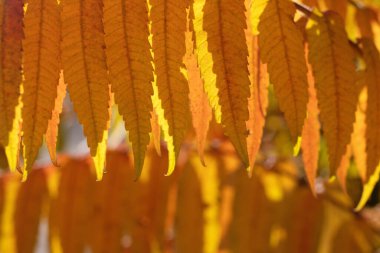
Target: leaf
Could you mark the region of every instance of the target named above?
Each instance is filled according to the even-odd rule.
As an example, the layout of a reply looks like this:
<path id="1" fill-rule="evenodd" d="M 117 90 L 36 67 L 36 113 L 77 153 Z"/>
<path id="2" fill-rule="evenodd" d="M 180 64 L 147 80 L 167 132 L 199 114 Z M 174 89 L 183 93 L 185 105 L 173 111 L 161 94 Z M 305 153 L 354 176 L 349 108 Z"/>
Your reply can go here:
<path id="1" fill-rule="evenodd" d="M 144 162 L 145 154 L 149 140 L 149 134 L 151 130 L 150 121 L 150 113 L 153 109 L 151 98 L 153 94 L 152 84 L 153 78 L 152 56 L 150 51 L 148 21 L 148 15 L 147 2 L 139 0 L 104 0 L 104 17 L 105 39 L 107 57 L 107 61 L 111 83 L 111 87 L 115 97 L 115 101 L 124 120 L 126 129 L 129 133 L 129 139 L 132 145 L 134 156 L 134 164 L 137 177 L 140 175 Z"/>
<path id="2" fill-rule="evenodd" d="M 172 138 L 174 147 L 174 160 L 176 160 L 179 154 L 180 148 L 186 132 L 190 114 L 189 113 L 188 87 L 186 79 L 181 71 L 183 64 L 183 57 L 186 52 L 185 41 L 186 21 L 186 2 L 174 0 L 150 0 L 151 8 L 150 13 L 152 40 L 152 45 L 154 57 L 154 65 L 156 76 L 156 83 L 158 94 L 163 110 L 163 114 L 168 126 L 168 130 L 167 134 Z"/>
<path id="3" fill-rule="evenodd" d="M 249 132 L 247 139 L 247 145 L 250 167 L 250 169 L 253 169 L 258 151 L 259 151 L 263 133 L 265 122 L 266 113 L 268 105 L 268 87 L 269 83 L 266 65 L 262 64 L 260 57 L 260 51 L 258 47 L 258 41 L 257 36 L 248 35 L 247 42 L 248 44 L 249 58 L 250 86 L 250 91 L 251 95 L 248 101 L 249 117 L 247 124 L 247 128 Z"/>
<path id="4" fill-rule="evenodd" d="M 109 103 L 110 99 L 104 48 L 102 14 L 102 0 L 62 0 L 63 11 L 62 12 L 62 59 L 65 79 L 68 84 L 68 90 L 78 116 L 79 121 L 83 126 L 84 133 L 87 138 L 87 142 L 90 149 L 91 156 L 94 158 L 94 163 L 97 173 L 97 179 L 101 179 L 105 160 L 107 131 L 109 122 Z"/>
<path id="5" fill-rule="evenodd" d="M 23 87 L 24 91 L 22 98 L 23 105 L 22 114 L 23 121 L 24 167 L 25 173 L 28 173 L 37 157 L 41 145 L 48 126 L 48 121 L 52 117 L 51 113 L 54 108 L 55 99 L 57 95 L 57 87 L 59 78 L 60 66 L 60 13 L 57 1 L 29 0 L 24 20 L 25 28 L 25 38 L 23 42 L 23 70 L 25 78 Z"/>
<path id="6" fill-rule="evenodd" d="M 169 134 L 169 128 L 168 121 L 165 119 L 164 112 L 161 101 L 158 95 L 158 89 L 156 81 L 156 79 L 153 83 L 153 85 L 154 93 L 152 99 L 153 104 L 155 113 L 157 114 L 158 122 L 161 127 L 163 134 L 163 136 L 167 146 L 166 147 L 168 151 L 168 167 L 166 175 L 170 175 L 174 170 L 175 168 L 176 158 L 178 155 L 175 150 L 173 138 L 174 137 Z"/>
<path id="7" fill-rule="evenodd" d="M 192 38 L 193 36 L 193 32 L 187 30 L 186 35 L 186 42 L 187 52 L 184 60 L 188 72 L 189 92 L 190 107 L 191 111 L 192 119 L 192 124 L 195 131 L 196 136 L 196 140 L 197 150 L 202 163 L 205 167 L 204 155 L 204 151 L 209 127 L 212 116 L 212 108 L 210 107 L 207 95 L 204 90 L 203 81 L 201 75 L 200 70 L 197 63 L 197 57 L 194 51 Z"/>
<path id="8" fill-rule="evenodd" d="M 0 55 L 1 55 L 0 68 L 0 118 L 0 144 L 6 148 L 8 162 L 12 171 L 16 169 L 19 157 L 20 127 L 20 116 L 17 116 L 21 106 L 19 102 L 20 94 L 20 90 L 22 79 L 21 67 L 23 30 L 23 0 L 4 0 L 0 2 L 0 38 L 1 42 Z"/>
<path id="9" fill-rule="evenodd" d="M 367 86 L 368 92 L 366 118 L 366 138 L 367 160 L 367 170 L 366 177 L 369 178 L 373 175 L 376 169 L 380 162 L 380 131 L 379 133 L 380 118 L 380 55 L 373 41 L 369 39 L 362 39 L 363 51 L 363 56 L 366 64 L 365 77 L 365 82 Z"/>
<path id="10" fill-rule="evenodd" d="M 259 47 L 261 51 L 260 57 L 264 63 L 267 63 L 268 71 L 271 83 L 273 83 L 274 89 L 281 111 L 283 111 L 294 143 L 302 133 L 303 124 L 306 117 L 306 109 L 308 100 L 307 89 L 307 76 L 306 78 L 307 69 L 304 54 L 303 37 L 293 20 L 295 12 L 295 8 L 292 2 L 285 0 L 260 0 L 254 2 L 252 8 L 255 16 L 255 6 L 265 5 L 265 8 L 260 16 L 260 20 L 258 25 L 259 35 Z"/>
<path id="11" fill-rule="evenodd" d="M 221 113 L 221 122 L 225 133 L 230 139 L 244 164 L 248 166 L 249 162 L 246 141 L 247 135 L 246 122 L 249 118 L 249 114 L 247 106 L 249 94 L 249 75 L 247 65 L 247 61 L 248 51 L 245 38 L 246 21 L 245 14 L 245 5 L 244 0 L 240 0 L 236 1 L 232 0 L 221 1 L 217 0 L 196 0 L 194 3 L 194 29 L 195 33 L 198 62 L 204 82 L 205 90 L 208 95 L 211 105 L 216 111 L 216 118 L 218 122 L 219 108 Z"/>
<path id="12" fill-rule="evenodd" d="M 369 39 L 362 39 L 363 49 L 363 56 L 366 64 L 365 77 L 365 82 L 367 85 L 368 92 L 367 105 L 365 113 L 365 120 L 366 130 L 365 128 L 366 152 L 367 156 L 366 163 L 365 183 L 360 201 L 355 210 L 359 210 L 363 207 L 370 197 L 375 186 L 378 182 L 380 173 L 380 168 L 379 164 L 380 160 L 379 156 L 380 152 L 379 140 L 380 136 L 378 132 L 378 125 L 380 118 L 380 105 L 378 100 L 380 93 L 379 85 L 378 83 L 380 79 L 380 56 L 373 41 Z"/>
<path id="13" fill-rule="evenodd" d="M 57 96 L 55 100 L 55 102 L 54 109 L 52 113 L 52 118 L 48 121 L 48 126 L 45 137 L 48 150 L 50 155 L 51 161 L 52 161 L 54 165 L 58 166 L 56 151 L 57 142 L 60 119 L 60 115 L 62 112 L 64 99 L 66 95 L 67 85 L 64 80 L 63 74 L 61 71 L 59 83 L 57 89 Z"/>
<path id="14" fill-rule="evenodd" d="M 302 157 L 306 174 L 307 179 L 309 183 L 311 190 L 314 195 L 316 194 L 315 184 L 315 180 L 317 175 L 318 167 L 319 150 L 320 142 L 320 128 L 318 103 L 316 95 L 315 81 L 313 77 L 311 71 L 311 67 L 308 63 L 308 85 L 309 101 L 307 107 L 307 116 L 302 133 L 302 139 L 301 143 L 302 153 Z"/>
<path id="15" fill-rule="evenodd" d="M 328 149 L 330 168 L 330 172 L 334 174 L 339 166 L 343 156 L 346 152 L 347 146 L 350 142 L 351 135 L 355 118 L 355 113 L 358 95 L 358 90 L 355 85 L 356 78 L 354 60 L 354 56 L 349 44 L 345 30 L 343 20 L 335 13 L 329 12 L 321 16 L 316 16 L 317 21 L 309 20 L 307 27 L 307 34 L 309 45 L 309 60 L 312 66 L 317 92 L 318 104 L 320 111 L 322 126 L 327 143 Z"/>

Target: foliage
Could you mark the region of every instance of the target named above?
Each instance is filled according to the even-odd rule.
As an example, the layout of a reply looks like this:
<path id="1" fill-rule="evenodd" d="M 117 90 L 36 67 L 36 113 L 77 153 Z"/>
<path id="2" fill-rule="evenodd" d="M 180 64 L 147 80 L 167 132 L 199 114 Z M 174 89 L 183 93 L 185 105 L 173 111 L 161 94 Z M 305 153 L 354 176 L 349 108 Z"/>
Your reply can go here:
<path id="1" fill-rule="evenodd" d="M 298 180 L 308 182 L 312 195 L 330 199 L 331 185 L 338 185 L 352 198 L 343 204 L 346 211 L 350 208 L 362 209 L 370 198 L 373 203 L 380 174 L 380 2 L 373 0 L 221 0 L 1 0 L 0 9 L 0 167 L 21 172 L 23 185 L 13 173 L 2 176 L 4 186 L 4 204 L 1 245 L 8 245 L 7 236 L 22 234 L 23 246 L 16 239 L 18 250 L 29 252 L 35 243 L 34 235 L 39 221 L 31 220 L 24 232 L 22 224 L 29 220 L 28 216 L 17 218 L 12 225 L 5 217 L 15 210 L 15 217 L 20 216 L 20 209 L 30 209 L 28 202 L 14 205 L 5 201 L 18 195 L 35 200 L 29 214 L 35 218 L 45 211 L 45 199 L 38 194 L 49 194 L 49 238 L 51 246 L 61 245 L 64 252 L 80 252 L 86 243 L 100 253 L 108 242 L 103 227 L 107 222 L 128 228 L 131 237 L 141 240 L 133 251 L 147 247 L 151 250 L 164 247 L 164 231 L 167 222 L 178 232 L 175 245 L 182 252 L 214 252 L 218 250 L 272 252 L 267 247 L 278 247 L 277 251 L 306 252 L 305 248 L 316 249 L 335 236 L 337 246 L 350 236 L 355 237 L 350 248 L 372 249 L 377 239 L 363 220 L 351 217 L 343 223 L 339 234 L 332 232 L 324 238 L 318 224 L 326 219 L 319 211 L 326 209 L 324 199 L 313 199 L 303 185 L 297 186 Z M 72 136 L 62 128 L 67 124 L 67 106 L 71 103 L 82 127 L 91 158 L 84 162 L 57 155 L 57 145 Z M 135 228 L 136 224 L 124 224 L 122 213 L 131 211 L 128 221 L 152 208 L 156 211 L 153 223 Z M 64 169 L 45 168 L 35 172 L 33 167 L 45 140 L 53 165 Z M 271 213 L 260 222 L 255 220 L 263 211 L 254 207 L 282 208 L 283 202 L 293 203 L 291 212 Z M 157 183 L 168 191 L 158 193 L 164 202 L 159 204 L 143 186 Z M 109 234 L 116 240 L 109 247 L 116 250 L 125 231 L 116 230 Z M 125 197 L 139 207 L 126 211 L 122 205 Z M 166 203 L 177 205 L 175 217 L 161 206 Z M 310 241 L 300 241 L 298 233 L 305 230 L 310 234 Z M 127 155 L 110 152 L 107 159 L 107 149 L 117 148 L 127 150 Z M 298 210 L 309 205 L 314 207 L 308 217 Z M 111 213 L 110 217 L 93 211 L 94 205 Z M 286 223 L 286 219 L 297 216 L 299 221 L 294 227 Z M 87 227 L 91 214 L 96 216 L 94 228 Z M 150 178 L 154 162 L 161 170 L 153 172 L 157 182 Z M 260 192 L 249 200 L 245 191 Z M 202 168 L 193 156 L 193 150 L 197 150 Z M 227 201 L 223 195 L 242 192 Z M 263 227 L 267 219 L 272 219 L 273 227 Z M 107 175 L 120 166 L 120 175 Z M 170 183 L 175 189 L 169 192 L 163 181 Z M 262 238 L 262 245 L 251 245 L 257 238 Z M 253 228 L 246 225 L 246 219 L 256 222 Z M 148 147 L 152 142 L 160 159 Z M 186 219 L 190 208 L 193 212 L 191 222 Z M 130 177 L 139 181 L 135 184 L 126 183 Z M 172 178 L 161 179 L 162 174 L 173 174 Z M 119 187 L 120 194 L 115 196 L 113 187 Z M 79 202 L 69 210 L 69 201 Z M 72 224 L 64 222 L 67 216 L 72 217 Z M 357 235 L 353 228 L 363 231 L 362 235 Z M 292 180 L 284 178 L 282 168 Z M 246 178 L 245 168 L 253 178 Z M 270 234 L 270 240 L 259 237 Z M 54 181 L 60 179 L 59 188 Z"/>

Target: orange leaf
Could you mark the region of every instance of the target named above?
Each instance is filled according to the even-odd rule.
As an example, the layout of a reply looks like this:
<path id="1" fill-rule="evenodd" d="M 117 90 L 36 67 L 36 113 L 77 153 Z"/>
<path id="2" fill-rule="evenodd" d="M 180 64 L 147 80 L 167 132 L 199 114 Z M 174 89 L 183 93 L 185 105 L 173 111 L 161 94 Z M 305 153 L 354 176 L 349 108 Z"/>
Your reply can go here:
<path id="1" fill-rule="evenodd" d="M 195 131 L 196 137 L 197 149 L 202 163 L 205 167 L 204 154 L 205 144 L 210 123 L 212 116 L 212 109 L 209 103 L 207 95 L 204 90 L 203 83 L 201 76 L 200 70 L 197 63 L 197 59 L 195 53 L 193 49 L 193 32 L 187 30 L 186 35 L 186 39 L 187 53 L 185 57 L 185 64 L 188 72 L 189 92 L 190 107 L 192 116 L 192 121 L 193 127 Z"/>
<path id="2" fill-rule="evenodd" d="M 60 120 L 60 115 L 62 111 L 64 99 L 66 95 L 67 84 L 64 81 L 63 73 L 61 71 L 59 83 L 57 89 L 57 96 L 55 100 L 55 104 L 54 109 L 52 113 L 52 118 L 48 121 L 48 126 L 45 137 L 47 146 L 50 156 L 51 159 L 54 165 L 58 166 L 56 151 L 57 140 Z"/>
<path id="3" fill-rule="evenodd" d="M 252 37 L 254 36 L 248 33 L 247 38 L 249 57 L 249 68 L 251 85 L 250 83 L 250 91 L 251 95 L 248 101 L 249 117 L 247 124 L 247 128 L 249 132 L 247 139 L 247 145 L 250 167 L 250 169 L 253 169 L 258 151 L 259 151 L 263 133 L 265 122 L 266 111 L 268 106 L 268 87 L 269 83 L 266 65 L 262 64 L 260 57 L 260 50 L 259 50 L 257 37 Z"/>

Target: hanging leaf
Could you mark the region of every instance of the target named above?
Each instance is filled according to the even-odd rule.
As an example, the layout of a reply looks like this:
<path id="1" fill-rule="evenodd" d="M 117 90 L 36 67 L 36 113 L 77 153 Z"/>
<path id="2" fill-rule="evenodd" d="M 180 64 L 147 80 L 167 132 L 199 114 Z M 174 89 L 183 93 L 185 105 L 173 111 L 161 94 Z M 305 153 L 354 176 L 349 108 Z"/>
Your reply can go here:
<path id="1" fill-rule="evenodd" d="M 18 165 L 19 156 L 20 130 L 20 124 L 21 120 L 20 111 L 20 97 L 22 77 L 21 69 L 22 61 L 23 18 L 23 0 L 4 0 L 0 2 L 0 17 L 1 23 L 0 32 L 1 46 L 0 55 L 1 53 L 0 69 L 1 73 L 0 78 L 0 123 L 0 143 L 6 150 L 7 159 L 11 170 L 14 171 Z"/>
<path id="2" fill-rule="evenodd" d="M 309 86 L 308 90 L 309 96 L 309 101 L 307 107 L 307 116 L 304 127 L 302 133 L 302 140 L 301 144 L 302 152 L 302 157 L 306 174 L 307 179 L 309 183 L 311 189 L 314 195 L 316 194 L 315 184 L 316 182 L 315 180 L 317 175 L 318 167 L 319 150 L 320 142 L 320 129 L 319 114 L 318 103 L 316 95 L 316 90 L 314 82 L 315 82 L 311 72 L 311 67 L 308 63 L 308 80 Z"/>
<path id="3" fill-rule="evenodd" d="M 134 164 L 137 176 L 140 175 L 144 162 L 145 154 L 149 140 L 149 134 L 151 130 L 150 121 L 150 112 L 153 110 L 151 98 L 153 94 L 152 84 L 153 78 L 152 57 L 150 52 L 147 1 L 135 0 L 132 1 L 104 0 L 104 21 L 106 52 L 112 90 L 114 93 L 116 103 L 125 122 L 126 129 L 128 132 L 134 155 Z"/>
<path id="4" fill-rule="evenodd" d="M 54 110 L 55 99 L 57 96 L 57 90 L 60 68 L 60 13 L 57 1 L 29 0 L 24 20 L 25 28 L 25 39 L 23 42 L 23 48 L 24 52 L 23 59 L 23 63 L 25 79 L 24 84 L 24 93 L 22 96 L 23 107 L 22 112 L 23 121 L 24 169 L 26 174 L 31 169 L 36 158 L 43 140 L 43 136 L 46 132 L 49 120 L 52 116 L 51 112 Z"/>
<path id="5" fill-rule="evenodd" d="M 102 18 L 102 11 L 103 5 L 101 0 L 61 0 L 63 8 L 62 15 L 62 58 L 65 80 L 68 84 L 68 90 L 80 123 L 82 124 L 89 148 L 94 161 L 98 179 L 102 178 L 105 159 L 107 132 L 109 121 L 109 103 L 110 99 L 104 48 L 105 47 L 103 39 L 104 36 Z"/>
<path id="6" fill-rule="evenodd" d="M 327 142 L 330 167 L 330 171 L 333 175 L 339 166 L 349 144 L 355 118 L 355 113 L 358 95 L 358 90 L 355 85 L 356 78 L 353 52 L 348 43 L 343 21 L 338 15 L 332 12 L 327 12 L 323 16 L 315 15 L 316 20 L 309 20 L 307 30 L 307 34 L 309 45 L 309 59 L 312 66 L 317 92 L 318 104 L 320 111 L 322 126 Z"/>
<path id="7" fill-rule="evenodd" d="M 240 0 L 236 1 L 232 0 L 223 1 L 215 0 L 196 0 L 194 3 L 194 27 L 198 61 L 205 87 L 205 90 L 208 95 L 211 105 L 216 112 L 216 118 L 218 122 L 221 116 L 221 123 L 226 134 L 230 139 L 243 162 L 247 167 L 249 163 L 246 140 L 247 136 L 246 122 L 249 117 L 247 105 L 249 94 L 249 78 L 247 57 L 248 53 L 245 37 L 246 22 L 245 17 L 245 5 L 244 0 Z"/>
<path id="8" fill-rule="evenodd" d="M 188 96 L 189 92 L 186 79 L 180 69 L 184 67 L 183 58 L 186 52 L 185 40 L 186 22 L 186 1 L 168 0 L 164 1 L 160 0 L 150 0 L 151 7 L 150 13 L 152 40 L 152 44 L 156 77 L 156 83 L 158 94 L 163 110 L 163 114 L 168 126 L 168 134 L 173 141 L 174 151 L 174 160 L 176 160 L 179 154 L 180 148 L 186 132 L 190 116 Z M 172 171 L 170 168 L 168 174 Z"/>
<path id="9" fill-rule="evenodd" d="M 260 49 L 259 51 L 257 36 L 253 37 L 249 34 L 247 39 L 249 55 L 249 60 L 250 82 L 251 80 L 250 88 L 251 96 L 248 101 L 249 119 L 247 122 L 247 128 L 249 132 L 247 139 L 247 145 L 250 164 L 250 169 L 253 169 L 258 151 L 259 151 L 264 129 L 266 113 L 268 105 L 268 87 L 269 83 L 266 65 L 262 64 L 260 57 Z"/>
<path id="10" fill-rule="evenodd" d="M 306 116 L 306 109 L 308 100 L 307 87 L 307 69 L 304 55 L 303 38 L 301 33 L 298 29 L 293 20 L 295 12 L 295 8 L 292 2 L 287 0 L 261 0 L 254 1 L 252 6 L 253 16 L 259 16 L 259 25 L 258 23 L 260 55 L 263 62 L 268 64 L 268 71 L 271 83 L 273 83 L 275 93 L 278 100 L 280 109 L 284 112 L 285 118 L 291 134 L 294 144 L 299 136 L 302 134 L 302 130 Z M 266 6 L 262 12 L 261 15 L 254 14 L 260 10 L 259 6 Z M 256 11 L 255 6 L 258 6 Z"/>
<path id="11" fill-rule="evenodd" d="M 366 137 L 367 159 L 367 178 L 371 177 L 375 171 L 380 161 L 380 131 L 379 133 L 380 118 L 380 55 L 375 45 L 372 40 L 368 39 L 364 39 L 361 41 L 363 45 L 363 56 L 366 64 L 365 77 L 365 84 L 367 85 L 368 89 L 367 107 L 366 114 Z"/>
<path id="12" fill-rule="evenodd" d="M 210 122 L 212 118 L 212 108 L 210 107 L 207 95 L 204 90 L 203 81 L 201 75 L 200 70 L 197 63 L 197 59 L 196 55 L 194 51 L 193 32 L 188 30 L 186 33 L 186 42 L 187 52 L 184 60 L 188 72 L 189 94 L 190 105 L 192 120 L 194 131 L 195 129 L 197 149 L 202 163 L 205 167 L 204 155 L 204 151 L 206 143 Z"/>
<path id="13" fill-rule="evenodd" d="M 53 110 L 52 114 L 52 118 L 48 121 L 48 126 L 45 137 L 47 146 L 50 156 L 52 162 L 57 166 L 58 166 L 58 164 L 56 150 L 58 134 L 60 119 L 60 115 L 62 112 L 64 99 L 66 95 L 67 85 L 64 80 L 63 73 L 61 72 L 59 83 L 57 89 L 57 96 L 55 100 L 54 110 Z"/>

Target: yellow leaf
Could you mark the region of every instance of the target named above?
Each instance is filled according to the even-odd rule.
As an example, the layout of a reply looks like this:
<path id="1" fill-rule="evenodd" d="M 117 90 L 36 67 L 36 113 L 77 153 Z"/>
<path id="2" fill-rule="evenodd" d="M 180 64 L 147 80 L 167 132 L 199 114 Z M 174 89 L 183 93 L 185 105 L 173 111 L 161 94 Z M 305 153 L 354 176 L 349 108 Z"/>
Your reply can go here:
<path id="1" fill-rule="evenodd" d="M 53 110 L 52 114 L 52 118 L 48 121 L 48 126 L 45 137 L 48 150 L 50 155 L 51 161 L 52 161 L 54 165 L 58 166 L 56 151 L 57 140 L 58 136 L 58 129 L 60 121 L 60 115 L 62 111 L 63 107 L 64 97 L 65 99 L 66 93 L 67 85 L 64 80 L 63 74 L 61 71 L 59 83 L 57 89 L 57 96 L 55 100 L 54 110 Z"/>
<path id="2" fill-rule="evenodd" d="M 150 0 L 151 7 L 150 14 L 151 24 L 152 44 L 156 77 L 156 82 L 158 94 L 163 110 L 163 114 L 168 126 L 168 133 L 173 139 L 174 151 L 175 159 L 177 159 L 187 128 L 189 120 L 189 102 L 188 95 L 189 91 L 185 76 L 181 73 L 181 68 L 184 67 L 183 62 L 183 58 L 186 52 L 185 41 L 186 21 L 186 2 L 174 0 Z"/>
<path id="3" fill-rule="evenodd" d="M 149 134 L 151 130 L 150 121 L 150 113 L 153 109 L 151 98 L 153 91 L 152 87 L 153 75 L 152 58 L 150 50 L 149 38 L 147 2 L 139 0 L 127 0 L 123 1 L 115 0 L 104 0 L 104 21 L 106 52 L 112 91 L 114 91 L 115 101 L 124 120 L 126 129 L 129 134 L 129 139 L 132 145 L 136 175 L 140 175 L 143 167 L 146 149 L 149 142 Z"/>
<path id="4" fill-rule="evenodd" d="M 250 116 L 247 107 L 249 94 L 249 75 L 247 65 L 248 51 L 245 38 L 246 21 L 244 0 L 240 0 L 236 1 L 232 0 L 221 1 L 217 0 L 196 0 L 194 3 L 194 27 L 196 42 L 196 51 L 199 65 L 204 82 L 205 90 L 208 95 L 211 105 L 216 111 L 216 117 L 218 121 L 219 107 L 221 114 L 221 122 L 224 129 L 225 133 L 230 139 L 243 162 L 247 167 L 249 163 L 246 140 L 247 136 L 246 122 Z"/>
<path id="5" fill-rule="evenodd" d="M 91 156 L 95 156 L 99 155 L 105 158 L 105 148 L 98 148 L 104 141 L 109 122 L 109 103 L 110 99 L 104 48 L 105 47 L 103 39 L 104 36 L 102 18 L 102 0 L 61 0 L 63 8 L 62 15 L 62 58 L 65 80 L 68 84 L 68 90 L 80 123 L 83 125 L 84 134 L 87 138 L 87 142 L 90 149 Z M 100 171 L 103 170 L 104 163 L 100 162 L 96 162 L 98 169 L 98 179 L 100 179 Z"/>
<path id="6" fill-rule="evenodd" d="M 259 38 L 260 56 L 263 62 L 268 64 L 268 71 L 271 83 L 273 83 L 275 93 L 278 100 L 280 109 L 283 111 L 294 143 L 302 133 L 303 124 L 306 117 L 306 110 L 308 98 L 307 89 L 307 76 L 306 78 L 307 69 L 304 54 L 303 37 L 293 20 L 295 12 L 295 8 L 292 2 L 287 0 L 260 0 L 254 1 L 252 9 L 255 14 L 255 5 L 266 5 L 260 17 L 258 28 L 259 32 Z"/>
<path id="7" fill-rule="evenodd" d="M 21 116 L 17 116 L 21 106 L 19 102 L 22 78 L 21 67 L 21 61 L 23 30 L 23 0 L 5 0 L 0 2 L 0 32 L 1 44 L 0 53 L 1 57 L 0 66 L 0 116 L 0 144 L 6 148 L 7 157 L 10 169 L 14 171 L 17 167 L 20 134 L 20 123 L 19 121 Z"/>
<path id="8" fill-rule="evenodd" d="M 322 126 L 327 143 L 330 167 L 330 172 L 334 174 L 339 166 L 349 144 L 355 118 L 355 113 L 358 95 L 358 90 L 355 84 L 356 78 L 353 52 L 349 45 L 343 21 L 338 15 L 332 12 L 328 12 L 322 16 L 314 17 L 318 21 L 310 20 L 307 26 L 307 34 L 309 45 L 309 60 L 312 66 L 317 92 L 318 104 L 320 111 Z"/>
<path id="9" fill-rule="evenodd" d="M 175 148 L 173 138 L 174 137 L 169 134 L 169 126 L 168 122 L 165 118 L 164 114 L 164 110 L 162 106 L 162 103 L 158 95 L 158 88 L 156 82 L 157 81 L 154 81 L 153 86 L 154 93 L 152 99 L 154 109 L 157 115 L 159 124 L 161 127 L 163 134 L 164 139 L 166 143 L 168 152 L 168 169 L 166 175 L 168 175 L 172 174 L 175 168 L 176 160 L 178 154 Z"/>

